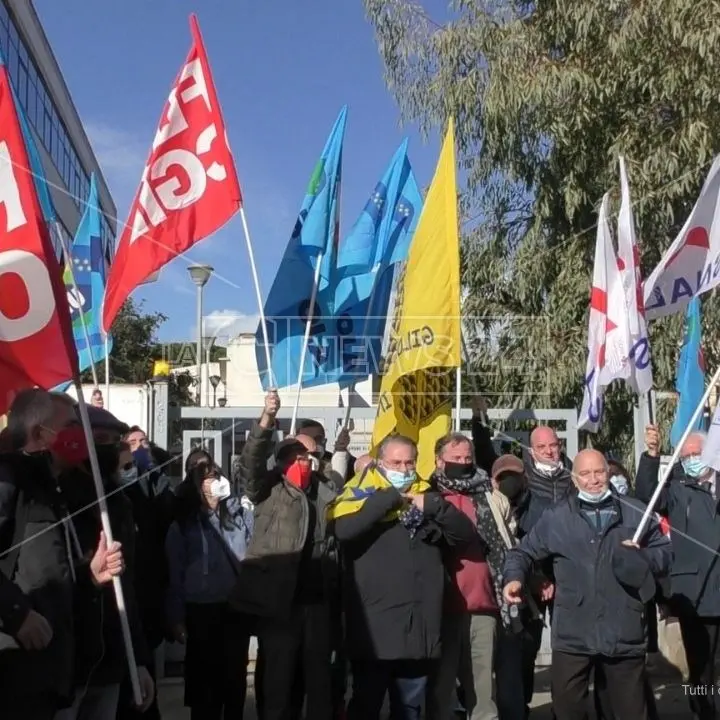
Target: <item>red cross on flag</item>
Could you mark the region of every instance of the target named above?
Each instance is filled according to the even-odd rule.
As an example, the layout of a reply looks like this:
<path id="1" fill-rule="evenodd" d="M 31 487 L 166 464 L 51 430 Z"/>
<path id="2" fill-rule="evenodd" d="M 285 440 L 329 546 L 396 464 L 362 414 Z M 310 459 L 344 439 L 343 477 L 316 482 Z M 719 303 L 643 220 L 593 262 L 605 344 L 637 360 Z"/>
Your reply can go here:
<path id="1" fill-rule="evenodd" d="M 628 355 L 629 351 L 624 293 L 617 259 L 613 245 L 608 222 L 608 195 L 603 198 L 599 212 L 590 306 L 588 337 L 588 357 L 585 378 L 585 390 L 579 422 L 579 428 L 596 432 L 600 426 L 602 414 L 602 401 L 603 389 L 615 379 L 626 378 L 628 374 Z"/>
<path id="2" fill-rule="evenodd" d="M 646 318 L 653 319 L 685 311 L 691 299 L 720 285 L 720 155 L 714 161 L 694 208 L 677 237 L 665 253 L 655 269 L 644 284 L 644 302 Z"/>
<path id="3" fill-rule="evenodd" d="M 638 394 L 645 394 L 652 389 L 653 383 L 649 339 L 645 318 L 643 293 L 639 254 L 635 231 L 629 185 L 624 158 L 619 158 L 620 169 L 621 203 L 618 218 L 618 261 L 627 309 L 627 324 L 629 349 L 629 374 L 627 381 L 630 387 Z"/>

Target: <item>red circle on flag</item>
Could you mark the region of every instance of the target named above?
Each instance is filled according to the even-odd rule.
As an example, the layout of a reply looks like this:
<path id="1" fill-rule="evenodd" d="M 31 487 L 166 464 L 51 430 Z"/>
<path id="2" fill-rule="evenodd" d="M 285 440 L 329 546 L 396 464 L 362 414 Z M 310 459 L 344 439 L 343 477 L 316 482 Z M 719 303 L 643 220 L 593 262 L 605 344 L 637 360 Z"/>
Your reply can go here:
<path id="1" fill-rule="evenodd" d="M 17 320 L 24 317 L 30 311 L 30 300 L 28 290 L 25 282 L 20 274 L 13 272 L 7 272 L 2 274 L 2 284 L 3 288 L 0 297 L 0 314 L 11 320 Z"/>

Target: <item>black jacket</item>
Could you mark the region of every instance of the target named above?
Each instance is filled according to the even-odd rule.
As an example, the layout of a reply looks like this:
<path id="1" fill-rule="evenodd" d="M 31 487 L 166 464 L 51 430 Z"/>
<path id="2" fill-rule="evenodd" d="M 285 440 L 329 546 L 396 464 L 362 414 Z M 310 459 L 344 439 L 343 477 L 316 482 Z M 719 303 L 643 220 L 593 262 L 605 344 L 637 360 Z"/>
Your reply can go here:
<path id="1" fill-rule="evenodd" d="M 137 603 L 146 640 L 151 649 L 156 648 L 162 641 L 168 629 L 165 617 L 165 599 L 169 581 L 167 562 L 165 551 L 165 541 L 168 530 L 174 518 L 176 498 L 170 487 L 160 488 L 156 485 L 151 484 L 148 493 L 139 482 L 125 488 L 124 493 L 131 504 L 135 528 L 135 563 L 134 572 Z"/>
<path id="2" fill-rule="evenodd" d="M 503 575 L 505 583 L 515 580 L 525 582 L 534 562 L 552 559 L 556 585 L 552 629 L 552 646 L 555 651 L 587 655 L 604 655 L 610 657 L 642 657 L 646 650 L 646 627 L 644 608 L 649 584 L 650 594 L 654 588 L 652 578 L 667 574 L 673 557 L 669 539 L 663 536 L 654 518 L 641 542 L 642 550 L 621 547 L 621 542 L 632 537 L 646 507 L 638 501 L 613 495 L 599 506 L 586 505 L 572 494 L 545 513 L 515 549 L 508 552 Z M 598 531 L 595 523 L 601 511 L 611 512 L 611 518 L 604 531 Z"/>
<path id="3" fill-rule="evenodd" d="M 127 673 L 127 662 L 119 615 L 112 584 L 99 588 L 91 583 L 77 583 L 74 596 L 75 636 L 75 665 L 74 682 L 76 687 L 88 685 L 96 686 L 121 682 Z M 150 659 L 138 611 L 135 592 L 135 526 L 130 502 L 123 494 L 116 492 L 107 498 L 109 516 L 114 540 L 121 543 L 125 565 L 122 583 L 136 661 L 138 665 L 148 665 Z M 60 481 L 73 513 L 88 507 L 73 518 L 81 551 L 88 561 L 94 556 L 100 536 L 101 524 L 93 479 L 79 469 L 61 477 Z"/>
<path id="4" fill-rule="evenodd" d="M 334 532 L 341 545 L 344 572 L 343 595 L 345 610 L 348 654 L 356 660 L 414 660 L 439 658 L 440 652 L 440 635 L 445 583 L 448 579 L 443 564 L 442 547 L 468 544 L 476 535 L 475 526 L 465 515 L 435 493 L 427 493 L 425 500 L 425 520 L 414 536 L 398 521 L 384 522 L 383 518 L 404 501 L 396 489 L 379 490 L 369 497 L 359 512 L 334 520 Z"/>
<path id="5" fill-rule="evenodd" d="M 520 524 L 524 533 L 528 533 L 540 518 L 545 510 L 552 507 L 565 498 L 570 494 L 574 494 L 574 486 L 571 475 L 571 464 L 564 452 L 560 458 L 562 466 L 554 475 L 550 477 L 540 474 L 536 469 L 531 454 L 527 450 L 522 453 L 528 485 L 529 499 L 525 511 L 520 519 Z"/>
<path id="6" fill-rule="evenodd" d="M 670 574 L 671 593 L 680 613 L 688 604 L 701 617 L 720 617 L 720 562 L 717 557 L 720 552 L 720 516 L 717 502 L 707 490 L 702 488 L 692 479 L 686 476 L 681 465 L 677 464 L 673 469 L 668 482 L 660 495 L 655 510 L 669 518 L 674 552 L 674 558 Z M 648 502 L 657 486 L 661 459 L 643 453 L 637 470 L 635 494 L 641 500 Z"/>
<path id="7" fill-rule="evenodd" d="M 64 527 L 60 522 L 67 514 L 67 509 L 51 471 L 49 455 L 45 454 L 30 455 L 12 453 L 0 457 L 0 551 L 5 552 L 13 545 L 26 540 L 20 549 L 14 568 L 7 569 L 8 576 L 0 572 L 0 617 L 4 632 L 13 635 L 20 628 L 31 608 L 47 618 L 53 630 L 53 637 L 48 647 L 41 651 L 10 650 L 0 653 L 0 706 L 3 698 L 21 696 L 31 693 L 49 693 L 66 699 L 71 695 L 74 651 L 73 608 L 73 586 Z M 76 571 L 80 582 L 89 583 L 89 568 L 77 566 Z"/>

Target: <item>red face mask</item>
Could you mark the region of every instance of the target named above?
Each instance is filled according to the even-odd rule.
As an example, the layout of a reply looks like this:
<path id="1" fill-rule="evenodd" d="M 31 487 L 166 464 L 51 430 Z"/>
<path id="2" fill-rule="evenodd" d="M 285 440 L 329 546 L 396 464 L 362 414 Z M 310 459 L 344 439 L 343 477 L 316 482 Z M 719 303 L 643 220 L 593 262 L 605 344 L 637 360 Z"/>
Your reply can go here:
<path id="1" fill-rule="evenodd" d="M 78 464 L 90 458 L 83 428 L 79 426 L 71 426 L 58 431 L 50 448 L 52 453 L 61 460 L 68 464 Z"/>
<path id="2" fill-rule="evenodd" d="M 303 463 L 296 461 L 291 465 L 289 466 L 285 473 L 287 479 L 290 483 L 303 490 L 304 490 L 309 486 L 312 473 L 312 468 L 309 462 Z"/>

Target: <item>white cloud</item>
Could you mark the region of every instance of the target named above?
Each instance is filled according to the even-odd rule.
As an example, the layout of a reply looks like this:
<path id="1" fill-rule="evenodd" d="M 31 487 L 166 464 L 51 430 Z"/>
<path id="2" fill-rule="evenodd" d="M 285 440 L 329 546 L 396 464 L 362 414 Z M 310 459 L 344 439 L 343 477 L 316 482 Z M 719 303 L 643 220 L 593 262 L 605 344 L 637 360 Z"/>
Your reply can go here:
<path id="1" fill-rule="evenodd" d="M 248 315 L 235 310 L 226 309 L 214 311 L 203 317 L 204 336 L 214 336 L 217 345 L 225 345 L 231 340 L 244 333 L 255 333 L 258 327 L 259 315 L 255 314 Z M 193 326 L 190 337 L 197 337 L 197 329 Z"/>

